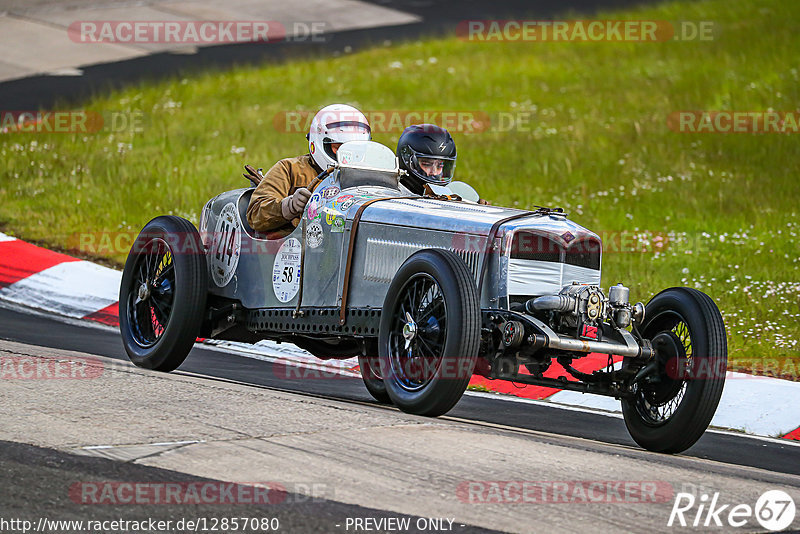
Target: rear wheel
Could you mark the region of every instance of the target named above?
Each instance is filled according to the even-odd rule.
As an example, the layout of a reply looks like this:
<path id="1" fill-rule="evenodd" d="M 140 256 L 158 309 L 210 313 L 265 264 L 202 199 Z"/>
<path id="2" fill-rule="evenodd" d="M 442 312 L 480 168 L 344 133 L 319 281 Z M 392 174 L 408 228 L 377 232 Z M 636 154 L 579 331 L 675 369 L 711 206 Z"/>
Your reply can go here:
<path id="1" fill-rule="evenodd" d="M 389 399 L 403 411 L 419 415 L 437 416 L 446 413 L 458 402 L 466 388 L 474 370 L 480 343 L 480 310 L 478 292 L 471 272 L 461 258 L 451 251 L 429 249 L 415 253 L 401 266 L 389 288 L 382 311 L 379 342 L 380 369 Z"/>
<path id="2" fill-rule="evenodd" d="M 147 224 L 137 238 L 128 256 L 122 276 L 119 305 L 121 335 L 126 352 L 133 363 L 141 367 L 168 372 L 177 368 L 185 360 L 199 333 L 204 314 L 207 291 L 207 268 L 203 245 L 196 229 L 189 221 L 175 216 L 162 216 L 154 219 Z"/>
<path id="3" fill-rule="evenodd" d="M 689 288 L 670 288 L 658 294 L 648 303 L 641 331 L 643 337 L 651 340 L 656 351 L 656 370 L 636 386 L 634 397 L 622 400 L 622 409 L 627 428 L 635 441 L 644 448 L 655 452 L 676 453 L 685 450 L 694 444 L 706 430 L 716 410 L 722 393 L 727 365 L 727 340 L 721 314 L 711 298 L 699 291 Z"/>
<path id="4" fill-rule="evenodd" d="M 358 357 L 359 366 L 362 378 L 366 388 L 370 394 L 376 401 L 386 404 L 390 404 L 391 400 L 389 396 L 380 371 L 380 360 L 378 354 L 378 347 L 377 342 L 373 341 L 367 343 L 366 348 L 367 355 L 360 354 Z"/>

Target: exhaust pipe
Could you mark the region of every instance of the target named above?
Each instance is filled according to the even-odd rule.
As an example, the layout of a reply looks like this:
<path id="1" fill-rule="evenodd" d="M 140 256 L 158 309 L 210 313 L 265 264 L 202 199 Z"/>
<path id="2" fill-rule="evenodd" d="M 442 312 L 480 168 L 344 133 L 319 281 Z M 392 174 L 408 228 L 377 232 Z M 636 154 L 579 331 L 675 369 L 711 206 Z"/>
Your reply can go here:
<path id="1" fill-rule="evenodd" d="M 591 352 L 614 355 L 626 357 L 650 359 L 653 354 L 652 346 L 648 340 L 643 340 L 645 344 L 641 345 L 630 346 L 613 342 L 603 342 L 579 340 L 572 338 L 568 338 L 558 335 L 554 338 L 539 334 L 534 334 L 531 342 L 537 344 L 541 343 L 546 348 L 575 352 L 591 353 Z"/>

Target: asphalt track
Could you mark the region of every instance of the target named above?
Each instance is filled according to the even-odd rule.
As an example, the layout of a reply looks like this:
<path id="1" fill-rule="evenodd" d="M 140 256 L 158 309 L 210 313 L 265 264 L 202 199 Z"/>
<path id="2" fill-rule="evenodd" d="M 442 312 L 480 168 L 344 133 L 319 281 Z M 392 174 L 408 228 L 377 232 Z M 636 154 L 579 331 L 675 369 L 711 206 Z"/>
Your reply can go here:
<path id="1" fill-rule="evenodd" d="M 39 517 L 59 521 L 87 521 L 88 517 L 85 506 L 64 497 L 65 489 L 88 480 L 102 480 L 119 482 L 140 481 L 197 484 L 221 482 L 169 470 L 100 458 L 75 455 L 56 450 L 0 440 L 0 464 L 5 481 L 0 508 L 0 532 L 13 532 L 19 529 L 10 529 L 2 524 L 2 520 L 12 518 L 31 521 L 35 526 Z M 202 518 L 275 518 L 279 523 L 279 532 L 327 532 L 339 530 L 335 525 L 346 525 L 347 518 L 368 517 L 378 521 L 385 518 L 409 518 L 412 525 L 420 518 L 319 498 L 283 492 L 275 499 L 280 501 L 279 505 L 206 503 L 193 505 L 179 504 L 165 504 L 156 506 L 119 504 L 92 507 L 91 521 L 142 521 L 149 518 L 176 523 L 182 519 L 198 521 Z M 458 524 L 457 532 L 493 532 L 488 529 Z M 49 528 L 47 532 L 81 532 L 75 528 Z M 175 532 L 192 529 L 178 529 L 173 526 L 168 530 Z M 124 532 L 129 529 L 107 529 Z M 247 532 L 260 532 L 256 528 Z"/>
<path id="2" fill-rule="evenodd" d="M 601 414 L 546 406 L 541 403 L 521 402 L 467 394 L 446 417 L 478 425 L 500 426 L 561 436 L 579 437 L 600 442 L 638 448 L 629 436 L 622 419 Z M 374 403 L 359 379 L 313 373 L 301 378 L 283 366 L 197 345 L 176 373 L 186 373 L 212 380 L 222 380 L 337 400 L 361 403 Z M 119 334 L 110 329 L 66 323 L 45 317 L 0 308 L 0 338 L 38 346 L 63 349 L 127 361 Z M 669 463 L 679 456 L 687 456 L 729 464 L 753 467 L 778 473 L 800 475 L 800 446 L 789 441 L 769 440 L 721 432 L 707 432 L 696 444 L 683 454 L 675 457 L 664 455 L 664 462 Z"/>
<path id="3" fill-rule="evenodd" d="M 454 34 L 459 21 L 476 19 L 521 18 L 548 19 L 560 14 L 590 14 L 600 10 L 656 3 L 656 0 L 568 0 L 557 2 L 550 0 L 497 0 L 490 2 L 478 0 L 366 0 L 374 3 L 421 16 L 423 21 L 413 24 L 328 33 L 324 42 L 297 42 L 249 43 L 204 47 L 192 54 L 157 53 L 134 59 L 82 67 L 82 76 L 41 75 L 0 83 L 0 101 L 5 109 L 29 110 L 48 109 L 72 104 L 107 90 L 137 84 L 147 80 L 160 80 L 208 70 L 224 70 L 239 65 L 253 65 L 290 60 L 300 57 L 320 57 L 341 53 L 346 49 L 354 51 L 383 43 L 411 41 L 424 37 Z M 89 3 L 76 0 L 37 0 L 32 6 L 44 6 L 54 4 L 62 6 L 83 5 Z M 0 9 L 18 7 L 28 2 L 0 0 Z M 103 1 L 91 4 L 116 3 Z"/>
<path id="4" fill-rule="evenodd" d="M 0 98 L 8 109 L 48 108 L 59 103 L 74 102 L 110 87 L 121 87 L 149 79 L 161 79 L 199 70 L 228 68 L 240 64 L 256 64 L 339 51 L 348 46 L 355 50 L 386 40 L 401 41 L 453 31 L 457 20 L 531 16 L 545 18 L 572 11 L 588 13 L 601 9 L 648 3 L 625 0 L 572 0 L 557 3 L 547 0 L 450 1 L 402 0 L 391 2 L 372 2 L 421 15 L 424 20 L 420 24 L 333 34 L 325 44 L 272 43 L 268 46 L 248 44 L 202 48 L 195 55 L 156 54 L 139 59 L 88 67 L 80 77 L 39 76 L 0 84 Z M 3 488 L 0 494 L 0 517 L 54 515 L 61 519 L 85 519 L 86 511 L 66 500 L 53 497 L 74 481 L 97 479 L 116 480 L 205 480 L 186 474 L 132 463 L 80 456 L 61 451 L 5 441 L 0 443 L 0 478 Z M 546 435 L 548 440 L 569 442 L 569 436 L 630 448 L 631 455 L 640 452 L 630 438 L 621 419 L 600 414 L 551 407 L 538 403 L 526 403 L 468 395 L 445 418 L 473 425 Z M 267 388 L 351 403 L 375 404 L 359 380 L 348 378 L 307 379 L 287 378 L 284 367 L 197 346 L 176 374 L 190 374 L 208 381 L 229 381 L 255 388 Z M 707 470 L 723 470 L 741 466 L 757 468 L 754 479 L 772 472 L 800 476 L 800 448 L 795 444 L 708 431 L 693 447 L 681 455 L 660 457 L 660 464 L 677 467 L 686 457 L 708 460 Z M 126 359 L 119 335 L 111 330 L 73 324 L 0 308 L 0 338 L 38 346 L 71 350 L 122 360 Z M 277 510 L 284 532 L 331 531 L 331 524 L 352 516 L 395 517 L 399 514 L 321 499 L 310 503 L 299 497 L 296 504 Z M 94 508 L 91 519 L 142 518 L 142 508 L 109 506 Z M 200 506 L 193 510 L 199 516 L 247 515 L 248 510 L 239 505 L 229 510 L 222 504 L 206 509 Z M 159 518 L 186 516 L 186 506 L 173 509 L 168 506 L 157 509 Z M 580 446 L 571 445 L 577 458 L 581 455 Z M 467 526 L 458 531 L 474 530 Z"/>

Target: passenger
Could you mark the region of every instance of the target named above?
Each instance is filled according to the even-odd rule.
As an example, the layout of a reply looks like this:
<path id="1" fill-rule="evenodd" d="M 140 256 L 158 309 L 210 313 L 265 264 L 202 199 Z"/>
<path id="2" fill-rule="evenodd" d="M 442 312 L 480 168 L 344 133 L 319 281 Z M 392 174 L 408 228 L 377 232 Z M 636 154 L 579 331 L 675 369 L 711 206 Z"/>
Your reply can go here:
<path id="1" fill-rule="evenodd" d="M 257 231 L 278 231 L 287 235 L 299 224 L 304 208 L 312 194 L 309 187 L 318 175 L 336 163 L 336 152 L 343 142 L 357 140 L 371 140 L 371 131 L 367 119 L 360 111 L 349 105 L 335 104 L 324 107 L 317 113 L 311 123 L 308 139 L 309 153 L 302 156 L 280 160 L 265 174 L 253 193 L 247 211 L 247 219 L 251 227 Z"/>
<path id="2" fill-rule="evenodd" d="M 411 125 L 405 129 L 399 139 L 396 153 L 398 157 L 400 168 L 409 173 L 401 178 L 401 184 L 414 194 L 423 195 L 426 184 L 445 186 L 450 184 L 454 174 L 457 154 L 454 140 L 447 130 L 438 126 L 430 124 Z M 478 204 L 489 204 L 485 199 L 479 199 Z"/>

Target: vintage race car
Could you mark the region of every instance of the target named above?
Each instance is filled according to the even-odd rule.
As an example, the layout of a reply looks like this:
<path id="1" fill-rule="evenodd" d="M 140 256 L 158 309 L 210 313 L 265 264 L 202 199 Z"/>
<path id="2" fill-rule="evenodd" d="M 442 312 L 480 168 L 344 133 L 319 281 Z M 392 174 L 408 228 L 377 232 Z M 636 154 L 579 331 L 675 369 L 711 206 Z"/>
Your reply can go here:
<path id="1" fill-rule="evenodd" d="M 394 153 L 382 144 L 361 141 L 342 144 L 337 163 L 313 190 L 300 225 L 288 235 L 263 235 L 250 228 L 245 215 L 253 187 L 226 192 L 210 200 L 203 209 L 199 231 L 186 219 L 164 215 L 149 222 L 135 241 L 125 266 L 120 289 L 120 327 L 126 351 L 135 365 L 170 372 L 183 362 L 198 336 L 250 342 L 266 339 L 291 342 L 320 358 L 358 357 L 364 382 L 372 396 L 410 413 L 433 416 L 444 414 L 458 402 L 474 373 L 490 378 L 611 396 L 620 400 L 627 428 L 635 441 L 651 451 L 680 452 L 695 443 L 710 423 L 721 396 L 727 362 L 726 334 L 720 313 L 710 297 L 689 287 L 663 290 L 646 305 L 629 303 L 629 290 L 621 284 L 601 290 L 602 243 L 598 235 L 569 220 L 561 209 L 541 208 L 530 211 L 475 204 L 445 190 L 429 191 L 426 196 L 413 196 L 399 185 L 400 172 Z M 581 372 L 573 364 L 590 353 L 608 355 L 608 367 L 592 373 Z M 561 377 L 546 371 L 557 364 Z"/>

